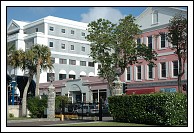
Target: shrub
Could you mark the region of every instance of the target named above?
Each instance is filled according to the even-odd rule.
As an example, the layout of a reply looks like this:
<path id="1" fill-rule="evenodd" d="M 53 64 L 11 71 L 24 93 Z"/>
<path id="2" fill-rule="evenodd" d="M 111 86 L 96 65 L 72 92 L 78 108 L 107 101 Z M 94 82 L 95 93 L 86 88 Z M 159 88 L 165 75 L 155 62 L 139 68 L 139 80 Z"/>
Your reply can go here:
<path id="1" fill-rule="evenodd" d="M 183 125 L 188 122 L 187 121 L 187 97 L 185 94 L 181 93 L 157 93 L 153 94 L 132 95 L 119 96 L 115 96 L 109 97 L 109 108 L 113 117 L 115 121 L 129 122 L 140 123 L 156 125 L 166 125 L 170 126 L 175 125 Z"/>
<path id="2" fill-rule="evenodd" d="M 27 107 L 29 110 L 31 114 L 29 115 L 33 118 L 40 118 L 44 117 L 44 111 L 47 109 L 48 99 L 46 95 L 45 95 L 41 97 L 41 100 L 38 95 L 38 97 L 29 97 L 27 100 Z M 66 102 L 67 104 L 68 100 L 67 96 L 56 96 L 55 99 L 55 109 L 60 108 L 61 108 L 61 102 L 63 99 L 65 104 Z"/>
<path id="3" fill-rule="evenodd" d="M 13 113 L 9 113 L 9 117 L 12 118 L 14 117 L 14 114 Z"/>

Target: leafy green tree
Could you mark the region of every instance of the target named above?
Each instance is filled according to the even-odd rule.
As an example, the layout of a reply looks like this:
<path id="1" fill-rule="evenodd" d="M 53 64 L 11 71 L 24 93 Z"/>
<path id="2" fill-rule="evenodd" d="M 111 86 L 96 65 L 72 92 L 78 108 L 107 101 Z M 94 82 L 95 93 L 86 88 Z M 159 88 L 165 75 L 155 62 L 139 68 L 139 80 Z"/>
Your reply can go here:
<path id="1" fill-rule="evenodd" d="M 181 79 L 183 75 L 185 72 L 185 63 L 187 59 L 187 53 L 188 43 L 187 39 L 188 35 L 188 30 L 187 23 L 188 25 L 187 18 L 186 18 L 180 13 L 178 14 L 176 14 L 170 21 L 168 27 L 168 32 L 167 37 L 168 41 L 172 44 L 172 49 L 175 50 L 175 54 L 177 54 L 178 58 L 179 67 L 178 76 L 178 91 L 181 92 L 182 92 L 181 85 Z"/>
<path id="2" fill-rule="evenodd" d="M 136 40 L 137 36 L 140 35 L 141 31 L 138 25 L 134 23 L 135 19 L 132 15 L 127 15 L 124 19 L 120 19 L 119 23 L 118 24 L 114 24 L 108 20 L 102 19 L 102 18 L 92 22 L 88 24 L 88 29 L 89 35 L 86 36 L 86 39 L 91 42 L 91 51 L 90 55 L 93 59 L 95 63 L 96 62 L 100 63 L 102 67 L 99 70 L 99 76 L 102 77 L 108 81 L 108 83 L 111 96 L 112 94 L 113 85 L 112 83 L 117 75 L 119 76 L 123 74 L 125 70 L 125 69 L 129 64 L 132 65 L 136 63 L 139 63 L 137 58 L 143 58 L 151 64 L 154 65 L 154 60 L 156 60 L 157 53 L 151 49 L 149 48 L 144 44 L 137 44 L 135 40 Z"/>
<path id="3" fill-rule="evenodd" d="M 36 75 L 36 85 L 35 96 L 38 96 L 39 94 L 39 83 L 41 70 L 48 70 L 46 69 L 52 70 L 53 66 L 51 60 L 51 54 L 50 50 L 48 46 L 39 44 L 36 44 L 32 46 L 32 51 L 34 52 L 34 56 L 36 67 L 37 70 L 35 71 L 37 72 Z"/>

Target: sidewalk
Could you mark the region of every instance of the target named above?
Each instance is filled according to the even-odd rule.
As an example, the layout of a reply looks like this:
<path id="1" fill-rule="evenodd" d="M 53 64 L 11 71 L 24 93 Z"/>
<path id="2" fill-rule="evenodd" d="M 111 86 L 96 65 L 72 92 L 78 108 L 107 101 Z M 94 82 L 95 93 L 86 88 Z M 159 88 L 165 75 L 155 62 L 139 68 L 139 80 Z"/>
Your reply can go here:
<path id="1" fill-rule="evenodd" d="M 32 122 L 45 121 L 60 121 L 60 118 L 51 118 L 53 119 L 45 118 L 33 118 L 35 119 L 31 118 L 33 119 L 29 119 L 19 120 L 20 119 L 16 120 L 7 120 L 7 123 L 15 123 L 28 122 Z"/>
<path id="2" fill-rule="evenodd" d="M 45 126 L 52 126 L 62 124 L 78 123 L 93 122 L 100 122 L 98 117 L 94 120 L 93 118 L 89 117 L 85 117 L 82 119 L 64 119 L 64 121 L 61 121 L 60 118 L 49 119 L 45 118 L 28 119 L 20 120 L 7 120 L 7 124 L 5 124 L 9 127 L 18 127 L 18 126 L 26 127 Z M 102 120 L 102 122 L 111 121 L 113 121 L 112 117 L 103 117 Z"/>

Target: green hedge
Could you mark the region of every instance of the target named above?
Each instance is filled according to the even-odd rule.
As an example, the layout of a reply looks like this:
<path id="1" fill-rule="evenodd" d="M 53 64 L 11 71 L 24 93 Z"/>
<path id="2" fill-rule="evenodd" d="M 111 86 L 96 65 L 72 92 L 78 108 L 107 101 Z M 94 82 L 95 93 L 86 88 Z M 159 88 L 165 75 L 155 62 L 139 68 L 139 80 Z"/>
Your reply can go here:
<path id="1" fill-rule="evenodd" d="M 29 110 L 31 114 L 31 117 L 34 118 L 43 118 L 44 116 L 44 112 L 47 107 L 47 96 L 45 95 L 46 96 L 42 96 L 41 99 L 38 97 L 29 97 L 27 100 L 27 107 Z M 55 109 L 61 108 L 61 102 L 63 99 L 65 104 L 66 102 L 67 104 L 68 100 L 67 96 L 56 96 L 55 99 Z"/>
<path id="2" fill-rule="evenodd" d="M 108 98 L 109 106 L 109 110 L 115 121 L 129 122 L 136 123 L 141 123 L 155 125 L 185 125 L 187 122 L 187 98 L 186 94 L 180 93 L 156 93 L 154 94 L 148 94 L 134 95 L 114 96 Z"/>

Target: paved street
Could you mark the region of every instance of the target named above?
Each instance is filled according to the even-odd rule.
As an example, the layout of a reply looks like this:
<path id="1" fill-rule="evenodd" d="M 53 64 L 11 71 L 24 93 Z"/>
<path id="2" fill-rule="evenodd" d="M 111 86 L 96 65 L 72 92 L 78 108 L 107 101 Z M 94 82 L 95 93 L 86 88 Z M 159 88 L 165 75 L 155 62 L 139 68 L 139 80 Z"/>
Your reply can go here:
<path id="1" fill-rule="evenodd" d="M 93 122 L 95 121 L 94 118 L 88 117 L 84 117 L 82 121 L 82 119 L 78 120 L 68 120 L 60 121 L 60 119 L 59 118 L 53 119 L 48 119 L 44 118 L 40 119 L 36 119 L 20 120 L 8 120 L 7 123 L 7 127 L 26 127 L 24 126 L 28 127 L 41 126 L 49 126 L 49 125 L 53 126 L 55 124 L 65 124 L 72 123 L 87 122 Z M 112 117 L 104 117 L 103 116 L 102 121 L 112 121 Z M 95 120 L 98 121 L 98 118 Z"/>

